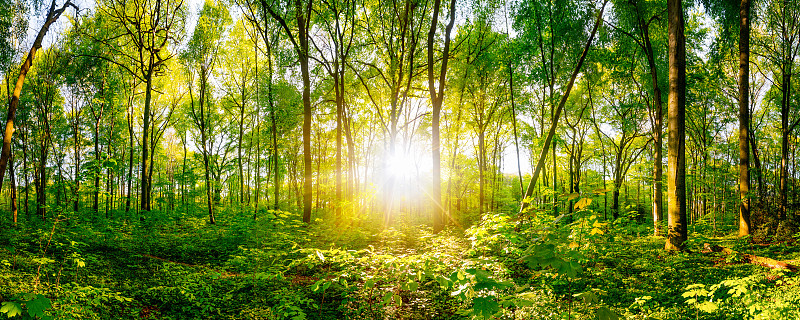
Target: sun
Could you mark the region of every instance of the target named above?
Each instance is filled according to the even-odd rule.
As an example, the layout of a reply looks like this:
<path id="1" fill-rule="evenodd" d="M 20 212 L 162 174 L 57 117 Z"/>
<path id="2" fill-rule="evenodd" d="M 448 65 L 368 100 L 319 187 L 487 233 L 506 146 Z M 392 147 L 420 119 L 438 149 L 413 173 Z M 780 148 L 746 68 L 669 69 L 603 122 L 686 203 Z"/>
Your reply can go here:
<path id="1" fill-rule="evenodd" d="M 417 174 L 418 168 L 415 159 L 410 154 L 400 151 L 396 151 L 388 156 L 386 164 L 387 175 L 396 178 L 407 178 Z"/>

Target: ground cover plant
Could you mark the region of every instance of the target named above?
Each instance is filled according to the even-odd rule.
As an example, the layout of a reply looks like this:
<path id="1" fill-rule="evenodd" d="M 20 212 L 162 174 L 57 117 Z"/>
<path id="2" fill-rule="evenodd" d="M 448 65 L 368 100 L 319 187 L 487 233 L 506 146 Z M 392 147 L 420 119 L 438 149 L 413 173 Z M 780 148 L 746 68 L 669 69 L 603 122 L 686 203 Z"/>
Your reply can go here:
<path id="1" fill-rule="evenodd" d="M 0 96 L 5 97 L 3 141 L 0 150 L 0 319 L 800 319 L 800 194 L 798 169 L 800 1 L 778 0 L 118 0 L 0 0 Z"/>
<path id="2" fill-rule="evenodd" d="M 800 250 L 792 240 L 761 246 L 730 235 L 735 231 L 729 226 L 692 232 L 685 252 L 663 251 L 664 238 L 650 235 L 650 227 L 626 215 L 615 221 L 604 220 L 588 206 L 567 216 L 541 211 L 519 220 L 515 214 L 491 213 L 469 228 L 449 228 L 437 234 L 403 216 L 395 227 L 384 229 L 319 221 L 304 225 L 299 214 L 269 210 L 257 221 L 233 211 L 221 213 L 216 225 L 210 225 L 201 213 L 170 218 L 166 213 L 151 219 L 82 219 L 79 215 L 66 214 L 48 224 L 35 220 L 27 227 L 3 225 L 1 286 L 4 299 L 2 311 L 9 318 L 55 319 L 497 319 L 793 319 L 798 317 L 799 277 L 790 270 L 774 270 L 744 261 L 741 256 L 702 251 L 704 242 L 725 246 L 741 252 L 792 262 L 800 258 Z"/>

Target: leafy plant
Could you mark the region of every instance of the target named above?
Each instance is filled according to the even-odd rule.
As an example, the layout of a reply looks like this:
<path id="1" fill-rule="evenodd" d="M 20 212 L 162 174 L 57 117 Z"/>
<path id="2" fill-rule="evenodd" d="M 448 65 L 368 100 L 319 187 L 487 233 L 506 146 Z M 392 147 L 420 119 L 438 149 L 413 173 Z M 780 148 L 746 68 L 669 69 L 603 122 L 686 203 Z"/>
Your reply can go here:
<path id="1" fill-rule="evenodd" d="M 43 319 L 41 320 L 53 319 L 53 317 L 44 313 L 51 308 L 51 300 L 42 294 L 28 293 L 15 295 L 10 301 L 3 302 L 0 308 L 0 313 L 5 314 L 7 318 L 15 318 L 18 316 L 22 319 Z"/>

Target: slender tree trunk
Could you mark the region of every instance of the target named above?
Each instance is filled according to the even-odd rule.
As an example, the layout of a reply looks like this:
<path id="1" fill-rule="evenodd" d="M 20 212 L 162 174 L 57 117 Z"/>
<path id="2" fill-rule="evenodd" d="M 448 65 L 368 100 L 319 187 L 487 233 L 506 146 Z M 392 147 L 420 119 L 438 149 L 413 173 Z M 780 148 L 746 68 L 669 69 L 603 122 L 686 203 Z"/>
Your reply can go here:
<path id="1" fill-rule="evenodd" d="M 255 176 L 255 183 L 254 198 L 255 206 L 253 217 L 254 221 L 257 218 L 260 207 L 260 196 L 261 178 L 260 176 L 261 170 L 261 107 L 260 96 L 258 88 L 258 76 L 259 74 L 258 69 L 259 65 L 258 60 L 258 54 L 259 50 L 257 38 L 254 42 L 254 52 L 255 68 L 254 79 L 256 91 L 256 100 L 255 98 L 256 114 L 255 118 L 256 124 L 256 133 L 255 137 L 256 147 Z M 267 179 L 270 177 L 267 174 Z"/>
<path id="2" fill-rule="evenodd" d="M 14 160 L 13 153 L 9 159 L 9 168 L 11 189 L 10 192 L 10 209 L 12 214 L 13 222 L 14 226 L 16 226 L 18 221 L 18 217 L 17 194 L 17 189 L 15 173 L 13 160 Z"/>
<path id="3" fill-rule="evenodd" d="M 644 19 L 640 16 L 639 25 L 642 31 L 642 37 L 644 41 L 646 54 L 652 82 L 655 107 L 653 111 L 654 162 L 653 171 L 653 194 L 652 207 L 653 209 L 654 235 L 660 235 L 659 225 L 663 218 L 663 186 L 662 182 L 663 168 L 662 158 L 663 123 L 663 110 L 662 93 L 659 84 L 657 68 L 655 61 L 655 54 L 651 42 L 649 32 L 649 26 L 645 23 Z"/>
<path id="4" fill-rule="evenodd" d="M 665 247 L 666 250 L 682 250 L 683 242 L 687 239 L 686 210 L 685 161 L 685 120 L 686 90 L 686 56 L 683 12 L 681 0 L 668 0 L 669 60 L 669 81 L 670 85 L 669 98 L 669 115 L 668 168 L 668 236 Z"/>
<path id="5" fill-rule="evenodd" d="M 345 80 L 339 78 L 339 65 L 337 60 L 334 64 L 336 74 L 334 77 L 334 83 L 336 99 L 336 142 L 335 173 L 335 213 L 337 217 L 341 217 L 342 213 L 343 196 L 342 193 L 342 154 L 343 134 L 344 92 L 341 91 L 340 82 Z"/>
<path id="6" fill-rule="evenodd" d="M 270 56 L 271 50 L 271 45 L 268 44 L 268 99 L 270 107 L 271 132 L 272 140 L 272 163 L 274 167 L 274 171 L 273 175 L 274 179 L 274 200 L 273 209 L 280 210 L 280 189 L 281 185 L 279 168 L 280 164 L 277 121 L 276 108 L 273 97 L 273 65 L 272 57 Z"/>
<path id="7" fill-rule="evenodd" d="M 73 193 L 75 198 L 73 204 L 73 211 L 76 212 L 79 210 L 80 206 L 80 164 L 80 130 L 78 124 L 80 120 L 80 113 L 77 109 L 77 105 L 73 105 L 73 116 L 74 118 L 72 122 L 73 136 L 74 141 L 73 150 L 75 159 L 74 178 L 74 184 L 75 184 Z"/>
<path id="8" fill-rule="evenodd" d="M 132 105 L 133 95 L 128 97 L 128 107 L 126 113 L 126 120 L 128 128 L 129 140 L 129 152 L 127 178 L 127 190 L 125 206 L 125 211 L 126 213 L 130 212 L 131 205 L 132 189 L 132 185 L 134 165 L 133 163 L 134 157 L 134 139 L 133 122 Z"/>
<path id="9" fill-rule="evenodd" d="M 30 185 L 27 167 L 28 162 L 27 151 L 28 142 L 27 138 L 27 134 L 24 129 L 20 135 L 22 145 L 23 143 L 22 150 L 23 159 L 22 168 L 22 175 L 25 182 L 25 187 L 24 208 L 25 214 L 28 219 L 30 218 L 29 203 L 29 191 Z"/>
<path id="10" fill-rule="evenodd" d="M 751 231 L 749 194 L 750 188 L 749 165 L 749 52 L 750 24 L 749 16 L 750 8 L 750 0 L 741 0 L 740 4 L 739 57 L 739 191 L 740 195 L 739 216 L 739 229 L 738 236 L 744 236 L 749 235 Z"/>
<path id="11" fill-rule="evenodd" d="M 11 154 L 11 141 L 14 130 L 14 123 L 21 93 L 25 78 L 31 67 L 37 51 L 42 47 L 42 42 L 50 27 L 70 5 L 75 7 L 70 0 L 65 2 L 60 9 L 56 9 L 56 1 L 52 0 L 47 14 L 44 23 L 38 33 L 21 67 L 9 104 L 5 128 L 3 136 L 3 144 L 0 153 L 0 190 L 2 190 L 2 185 L 9 158 Z"/>
<path id="12" fill-rule="evenodd" d="M 787 210 L 788 184 L 787 183 L 789 155 L 789 139 L 791 139 L 791 131 L 789 121 L 789 115 L 791 108 L 791 89 L 792 65 L 788 63 L 782 67 L 782 88 L 783 94 L 782 101 L 781 124 L 782 140 L 781 138 L 779 185 L 780 190 L 779 199 L 779 215 L 778 219 L 782 221 L 786 219 Z"/>
<path id="13" fill-rule="evenodd" d="M 152 64 L 148 70 L 145 79 L 146 84 L 143 117 L 143 130 L 141 142 L 142 149 L 141 180 L 141 191 L 140 208 L 143 213 L 149 212 L 151 208 L 149 181 L 149 167 L 150 161 L 148 140 L 150 135 L 150 106 L 152 98 L 152 79 L 154 72 Z M 152 60 L 152 53 L 151 55 L 151 62 Z"/>
<path id="14" fill-rule="evenodd" d="M 206 118 L 205 110 L 207 103 L 207 94 L 206 90 L 207 86 L 207 81 L 206 76 L 208 71 L 205 66 L 202 66 L 200 73 L 200 91 L 199 100 L 200 116 L 199 121 L 200 127 L 202 148 L 204 168 L 204 173 L 206 184 L 207 207 L 209 218 L 209 223 L 215 224 L 215 218 L 213 208 L 212 183 L 210 172 L 210 151 L 208 147 L 208 128 L 209 124 Z"/>
<path id="15" fill-rule="evenodd" d="M 446 27 L 442 57 L 442 63 L 439 71 L 438 80 L 439 87 L 437 92 L 434 75 L 434 45 L 435 35 L 438 28 L 438 20 L 441 7 L 441 0 L 435 0 L 433 8 L 433 14 L 427 40 L 428 84 L 432 107 L 432 186 L 431 197 L 433 201 L 433 218 L 434 232 L 439 232 L 444 228 L 445 222 L 444 211 L 441 199 L 441 148 L 440 125 L 440 117 L 446 78 L 447 69 L 449 60 L 450 39 L 455 20 L 455 0 L 450 0 L 449 15 L 449 21 Z"/>
<path id="16" fill-rule="evenodd" d="M 94 133 L 94 141 L 95 163 L 95 170 L 96 170 L 94 179 L 93 210 L 95 213 L 99 212 L 99 205 L 100 183 L 100 171 L 101 161 L 99 143 L 99 127 L 100 123 L 99 118 L 95 124 Z"/>
<path id="17" fill-rule="evenodd" d="M 307 18 L 302 13 L 310 9 L 310 2 L 313 0 L 308 0 L 308 8 L 303 10 L 302 6 L 303 4 L 300 0 L 296 0 L 296 13 L 300 46 L 297 48 L 299 56 L 303 86 L 303 91 L 302 95 L 303 103 L 303 123 L 302 127 L 303 135 L 303 152 L 304 174 L 303 201 L 303 220 L 306 224 L 311 222 L 312 199 L 312 173 L 311 132 L 312 109 L 311 104 L 310 89 L 309 52 L 309 30 L 307 30 Z"/>
<path id="18" fill-rule="evenodd" d="M 508 65 L 509 73 L 509 92 L 511 105 L 512 121 L 512 126 L 514 138 L 514 142 L 516 154 L 516 158 L 518 173 L 520 193 L 522 196 L 524 193 L 523 179 L 522 175 L 520 157 L 519 142 L 517 126 L 517 117 L 515 100 L 514 89 L 514 72 L 513 65 L 510 60 Z M 523 199 L 519 199 L 520 201 Z"/>
<path id="19" fill-rule="evenodd" d="M 242 147 L 243 143 L 244 131 L 245 101 L 245 96 L 244 89 L 243 87 L 242 98 L 242 104 L 240 108 L 239 120 L 239 124 L 237 152 L 238 158 L 237 160 L 239 177 L 239 202 L 240 208 L 244 203 L 244 198 L 245 192 L 244 183 L 245 179 L 244 174 L 242 157 Z"/>
<path id="20" fill-rule="evenodd" d="M 602 16 L 607 1 L 604 1 L 602 6 L 598 14 L 595 24 L 589 37 L 585 45 L 581 55 L 567 85 L 563 96 L 554 115 L 552 124 L 547 136 L 534 172 L 527 188 L 525 194 L 522 198 L 524 199 L 531 196 L 535 187 L 536 182 L 544 164 L 546 158 L 546 154 L 554 137 L 557 126 L 557 122 L 567 100 L 576 78 L 580 70 L 596 34 L 598 28 L 602 21 Z M 520 207 L 520 211 L 524 213 L 528 204 L 523 201 Z"/>

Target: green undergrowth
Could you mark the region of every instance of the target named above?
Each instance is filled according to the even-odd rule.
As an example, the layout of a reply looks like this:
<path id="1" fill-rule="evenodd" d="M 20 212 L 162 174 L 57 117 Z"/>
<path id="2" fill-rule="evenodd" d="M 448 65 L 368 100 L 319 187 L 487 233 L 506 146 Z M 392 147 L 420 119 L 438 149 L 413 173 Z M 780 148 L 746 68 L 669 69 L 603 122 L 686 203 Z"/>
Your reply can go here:
<path id="1" fill-rule="evenodd" d="M 531 211 L 521 216 L 489 212 L 471 228 L 447 229 L 435 235 L 430 228 L 409 217 L 397 217 L 391 227 L 381 230 L 374 221 L 325 218 L 305 225 L 298 214 L 279 211 L 263 211 L 254 222 L 251 213 L 231 210 L 220 213 L 217 225 L 209 225 L 202 214 L 154 213 L 144 219 L 120 214 L 114 219 L 87 219 L 88 213 L 63 213 L 56 222 L 31 219 L 15 227 L 4 223 L 0 232 L 0 315 L 18 319 L 515 319 L 797 319 L 800 302 L 800 278 L 793 272 L 771 270 L 745 262 L 744 253 L 788 261 L 800 259 L 800 248 L 792 241 L 760 246 L 734 237 L 730 227 L 711 230 L 700 225 L 690 236 L 686 252 L 672 253 L 663 251 L 664 238 L 651 236 L 652 227 L 625 215 L 615 221 L 606 221 L 591 209 L 591 200 L 581 200 L 573 214 L 556 216 L 546 211 Z M 740 252 L 732 255 L 701 252 L 705 243 L 722 245 Z"/>

